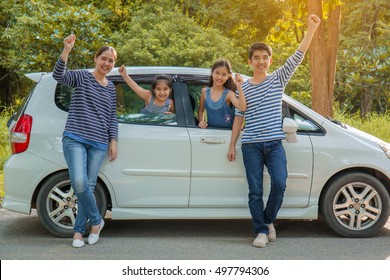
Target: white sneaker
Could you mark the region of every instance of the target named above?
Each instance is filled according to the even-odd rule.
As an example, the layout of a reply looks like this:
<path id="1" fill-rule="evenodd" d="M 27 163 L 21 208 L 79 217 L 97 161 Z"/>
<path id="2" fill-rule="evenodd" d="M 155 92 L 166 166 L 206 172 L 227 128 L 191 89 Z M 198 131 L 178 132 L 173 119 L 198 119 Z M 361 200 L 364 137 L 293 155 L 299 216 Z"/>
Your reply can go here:
<path id="1" fill-rule="evenodd" d="M 84 246 L 85 245 L 84 240 L 74 239 L 73 238 L 72 245 L 74 248 L 80 248 Z"/>
<path id="2" fill-rule="evenodd" d="M 255 247 L 263 248 L 266 247 L 267 242 L 268 244 L 268 239 L 267 235 L 263 233 L 259 233 L 256 238 L 253 242 L 252 245 Z"/>
<path id="3" fill-rule="evenodd" d="M 99 228 L 98 233 L 94 234 L 95 233 L 90 233 L 88 237 L 88 242 L 90 245 L 94 245 L 95 244 L 98 242 L 100 233 L 104 226 L 104 224 L 105 224 L 103 219 L 102 218 L 100 225 L 99 223 Z"/>
<path id="4" fill-rule="evenodd" d="M 271 223 L 272 224 L 267 224 L 268 228 L 269 228 L 269 232 L 268 237 L 269 242 L 274 242 L 276 239 L 276 231 L 273 224 Z"/>

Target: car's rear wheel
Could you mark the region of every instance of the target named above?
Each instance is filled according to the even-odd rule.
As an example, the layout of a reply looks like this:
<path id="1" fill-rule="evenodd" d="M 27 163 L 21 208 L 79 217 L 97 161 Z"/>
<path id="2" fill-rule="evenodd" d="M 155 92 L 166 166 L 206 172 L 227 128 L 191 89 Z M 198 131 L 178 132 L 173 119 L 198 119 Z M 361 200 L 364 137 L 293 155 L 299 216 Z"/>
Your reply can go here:
<path id="1" fill-rule="evenodd" d="M 54 234 L 60 237 L 69 237 L 73 236 L 73 228 L 77 212 L 77 199 L 71 187 L 69 176 L 67 172 L 62 172 L 53 175 L 45 181 L 40 190 L 37 197 L 37 212 L 40 219 L 45 228 Z M 107 199 L 103 187 L 98 180 L 95 190 L 95 195 L 100 214 L 104 217 L 107 207 Z M 88 232 L 90 228 L 90 224 L 88 222 L 87 231 Z"/>
<path id="2" fill-rule="evenodd" d="M 390 200 L 389 195 L 385 187 L 379 180 L 372 176 L 364 173 L 355 172 L 342 176 L 334 180 L 325 191 L 321 199 L 321 212 L 329 226 L 337 233 L 345 237 L 368 237 L 377 234 L 388 220 L 390 213 Z"/>

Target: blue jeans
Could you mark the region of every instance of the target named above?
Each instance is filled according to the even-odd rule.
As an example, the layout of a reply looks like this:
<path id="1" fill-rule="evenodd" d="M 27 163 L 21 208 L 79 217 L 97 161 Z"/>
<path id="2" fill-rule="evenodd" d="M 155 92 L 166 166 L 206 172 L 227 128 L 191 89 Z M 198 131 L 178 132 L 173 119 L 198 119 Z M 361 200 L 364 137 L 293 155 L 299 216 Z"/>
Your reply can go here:
<path id="1" fill-rule="evenodd" d="M 275 141 L 252 143 L 242 143 L 242 150 L 244 163 L 249 190 L 248 199 L 249 197 L 249 207 L 252 218 L 252 222 L 255 233 L 263 233 L 268 234 L 269 232 L 267 225 L 272 223 L 276 220 L 277 214 L 282 204 L 285 190 L 286 189 L 287 171 L 287 162 L 284 148 L 280 139 Z M 264 164 L 267 168 L 271 179 L 271 187 L 266 206 L 264 208 L 263 195 L 263 180 Z"/>
<path id="2" fill-rule="evenodd" d="M 100 167 L 107 154 L 107 150 L 98 149 L 90 145 L 82 143 L 73 139 L 68 137 L 63 137 L 63 150 L 65 159 L 67 163 L 72 187 L 78 200 L 78 209 L 74 227 L 74 232 L 78 232 L 84 235 L 87 222 L 90 221 L 92 225 L 97 225 L 101 223 L 102 218 L 98 210 L 94 193 L 97 178 Z"/>

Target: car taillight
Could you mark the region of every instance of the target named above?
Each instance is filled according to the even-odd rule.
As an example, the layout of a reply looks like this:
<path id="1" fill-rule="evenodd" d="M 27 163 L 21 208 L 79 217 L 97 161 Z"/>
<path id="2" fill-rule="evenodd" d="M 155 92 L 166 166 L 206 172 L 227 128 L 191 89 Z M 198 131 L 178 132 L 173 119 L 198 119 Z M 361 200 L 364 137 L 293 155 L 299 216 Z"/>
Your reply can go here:
<path id="1" fill-rule="evenodd" d="M 32 116 L 28 115 L 29 114 L 25 114 L 21 116 L 17 122 L 13 127 L 10 132 L 10 142 L 13 154 L 24 152 L 28 147 L 30 139 L 30 135 L 32 126 Z"/>

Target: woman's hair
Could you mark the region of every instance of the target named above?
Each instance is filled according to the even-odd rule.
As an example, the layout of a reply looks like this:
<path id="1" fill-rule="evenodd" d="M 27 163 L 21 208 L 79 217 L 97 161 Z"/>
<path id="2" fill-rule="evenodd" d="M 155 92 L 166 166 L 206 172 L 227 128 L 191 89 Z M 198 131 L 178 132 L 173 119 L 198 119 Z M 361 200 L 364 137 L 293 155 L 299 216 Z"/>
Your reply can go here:
<path id="1" fill-rule="evenodd" d="M 99 57 L 102 53 L 108 50 L 110 50 L 114 55 L 116 61 L 117 59 L 117 53 L 115 49 L 113 47 L 109 46 L 103 46 L 101 47 L 97 50 L 95 54 L 95 58 Z"/>
<path id="2" fill-rule="evenodd" d="M 151 87 L 151 91 L 154 96 L 155 94 L 155 89 L 157 85 L 158 82 L 162 80 L 166 82 L 169 88 L 172 88 L 172 80 L 169 76 L 165 75 L 157 75 L 155 76 L 154 77 L 152 81 Z"/>
<path id="3" fill-rule="evenodd" d="M 226 59 L 222 59 L 224 58 L 217 60 L 213 65 L 211 70 L 211 74 L 209 80 L 209 85 L 207 86 L 212 87 L 213 85 L 213 79 L 212 74 L 216 68 L 222 67 L 226 67 L 230 76 L 224 84 L 223 86 L 233 91 L 234 93 L 236 90 L 236 86 L 231 75 L 232 75 L 232 68 L 230 62 Z"/>

